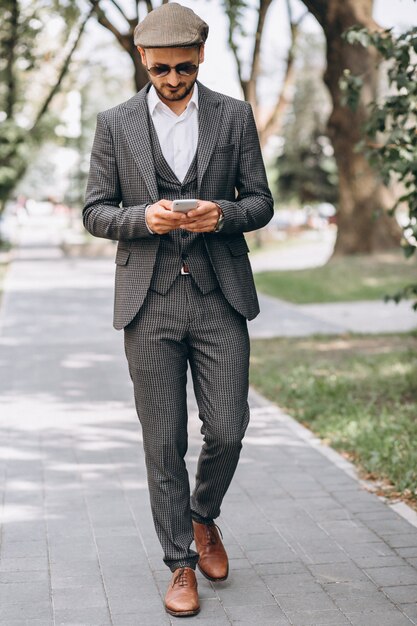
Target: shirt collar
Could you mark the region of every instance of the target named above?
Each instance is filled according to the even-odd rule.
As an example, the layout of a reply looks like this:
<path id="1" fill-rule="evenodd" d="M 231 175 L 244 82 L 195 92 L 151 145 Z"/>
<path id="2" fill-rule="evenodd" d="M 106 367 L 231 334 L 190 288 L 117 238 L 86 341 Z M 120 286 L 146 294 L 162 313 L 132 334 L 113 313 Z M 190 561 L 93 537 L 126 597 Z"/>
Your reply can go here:
<path id="1" fill-rule="evenodd" d="M 161 110 L 173 114 L 170 108 L 164 103 L 160 99 L 153 85 L 152 85 L 148 92 L 147 99 L 149 109 L 151 116 L 153 116 L 157 107 Z M 188 102 L 186 110 L 187 110 L 193 106 L 198 110 L 199 106 L 198 101 L 198 87 L 197 82 L 194 85 L 192 96 L 189 102 Z"/>

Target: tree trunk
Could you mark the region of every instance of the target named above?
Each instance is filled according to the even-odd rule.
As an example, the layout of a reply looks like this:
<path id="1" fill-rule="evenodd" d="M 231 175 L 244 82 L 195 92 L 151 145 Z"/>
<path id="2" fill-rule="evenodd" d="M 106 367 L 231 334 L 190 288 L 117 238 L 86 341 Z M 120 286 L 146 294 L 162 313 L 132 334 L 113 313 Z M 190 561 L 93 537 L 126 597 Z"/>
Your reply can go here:
<path id="1" fill-rule="evenodd" d="M 138 15 L 133 19 L 129 18 L 123 11 L 119 4 L 116 5 L 126 22 L 128 27 L 127 32 L 121 32 L 108 18 L 100 4 L 100 0 L 90 0 L 93 10 L 96 14 L 99 23 L 113 34 L 123 49 L 128 53 L 132 60 L 134 67 L 134 86 L 138 92 L 149 80 L 146 70 L 141 61 L 140 55 L 134 43 L 133 37 L 135 28 L 138 21 Z M 151 0 L 147 0 L 146 4 L 148 12 L 153 9 Z M 135 7 L 138 9 L 138 5 Z"/>
<path id="2" fill-rule="evenodd" d="M 324 80 L 330 92 L 333 103 L 333 110 L 328 121 L 328 132 L 333 144 L 335 156 L 339 172 L 339 184 L 340 198 L 338 212 L 338 232 L 333 255 L 341 255 L 361 253 L 366 254 L 398 246 L 401 238 L 401 232 L 395 220 L 387 215 L 386 210 L 394 204 L 392 195 L 369 165 L 364 155 L 355 151 L 355 146 L 363 137 L 362 129 L 367 115 L 366 105 L 376 97 L 378 74 L 377 64 L 378 58 L 375 49 L 349 45 L 341 36 L 350 27 L 357 24 L 373 30 L 380 29 L 372 17 L 373 0 L 302 0 L 308 9 L 312 12 L 323 28 L 327 44 L 327 68 L 324 75 Z M 344 69 L 349 69 L 353 75 L 362 75 L 364 83 L 358 107 L 355 111 L 341 103 L 341 94 L 339 83 Z"/>

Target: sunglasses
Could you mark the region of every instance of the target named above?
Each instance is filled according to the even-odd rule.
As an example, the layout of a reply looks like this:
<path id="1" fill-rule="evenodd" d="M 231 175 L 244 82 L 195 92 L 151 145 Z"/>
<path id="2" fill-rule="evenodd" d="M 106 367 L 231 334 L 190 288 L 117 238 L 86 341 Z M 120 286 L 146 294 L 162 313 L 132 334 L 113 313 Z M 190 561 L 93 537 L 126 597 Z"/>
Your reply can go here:
<path id="1" fill-rule="evenodd" d="M 189 63 L 180 63 L 173 67 L 163 64 L 158 65 L 146 69 L 150 74 L 155 77 L 163 77 L 168 75 L 172 68 L 179 75 L 184 76 L 188 76 L 192 75 L 196 73 L 198 69 L 198 65 L 193 64 Z"/>

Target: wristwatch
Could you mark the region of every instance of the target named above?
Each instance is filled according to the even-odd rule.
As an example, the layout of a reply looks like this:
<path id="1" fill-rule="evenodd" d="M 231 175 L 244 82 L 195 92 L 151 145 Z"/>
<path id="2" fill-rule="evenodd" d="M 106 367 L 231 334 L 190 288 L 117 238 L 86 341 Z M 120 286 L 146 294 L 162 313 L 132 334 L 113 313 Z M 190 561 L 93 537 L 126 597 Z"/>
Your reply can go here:
<path id="1" fill-rule="evenodd" d="M 218 220 L 216 225 L 214 229 L 214 232 L 220 232 L 224 224 L 224 215 L 220 207 L 219 208 L 220 212 Z"/>

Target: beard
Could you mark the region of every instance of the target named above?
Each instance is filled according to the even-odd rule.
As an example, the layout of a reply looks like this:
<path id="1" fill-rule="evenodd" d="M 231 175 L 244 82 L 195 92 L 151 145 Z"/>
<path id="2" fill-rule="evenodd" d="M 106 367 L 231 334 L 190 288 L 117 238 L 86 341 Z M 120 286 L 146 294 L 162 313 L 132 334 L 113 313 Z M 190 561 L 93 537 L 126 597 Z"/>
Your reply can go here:
<path id="1" fill-rule="evenodd" d="M 198 77 L 195 77 L 193 81 L 189 84 L 185 83 L 179 83 L 176 88 L 176 92 L 172 92 L 168 87 L 170 83 L 163 84 L 158 86 L 152 81 L 154 87 L 159 96 L 163 99 L 167 101 L 179 101 L 187 97 L 191 92 Z"/>

